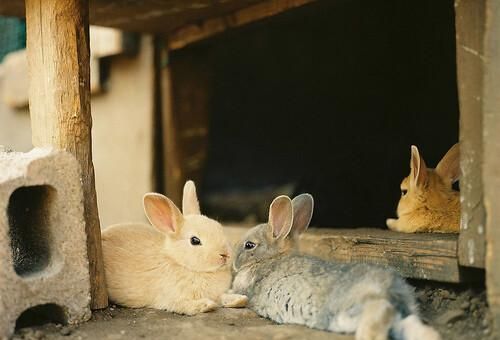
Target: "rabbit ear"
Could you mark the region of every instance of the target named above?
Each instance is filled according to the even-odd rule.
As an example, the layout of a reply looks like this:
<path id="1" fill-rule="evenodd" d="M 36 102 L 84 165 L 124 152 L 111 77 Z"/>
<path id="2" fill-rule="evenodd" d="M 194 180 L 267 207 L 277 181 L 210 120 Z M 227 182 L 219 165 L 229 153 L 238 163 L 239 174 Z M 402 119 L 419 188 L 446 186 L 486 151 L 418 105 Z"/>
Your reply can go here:
<path id="1" fill-rule="evenodd" d="M 295 237 L 301 234 L 306 231 L 311 221 L 313 213 L 314 205 L 314 201 L 312 195 L 306 193 L 297 196 L 292 200 L 293 212 L 293 219 L 292 232 Z"/>
<path id="2" fill-rule="evenodd" d="M 460 150 L 459 143 L 452 146 L 439 163 L 436 168 L 436 172 L 443 180 L 448 181 L 452 184 L 458 180 L 460 175 Z"/>
<path id="3" fill-rule="evenodd" d="M 199 203 L 197 196 L 195 183 L 190 180 L 185 183 L 183 192 L 182 207 L 183 214 L 187 215 L 190 214 L 201 214 Z"/>
<path id="4" fill-rule="evenodd" d="M 292 203 L 289 197 L 284 195 L 280 195 L 274 199 L 270 206 L 269 215 L 269 224 L 272 229 L 272 233 L 274 238 L 283 238 L 287 236 L 290 232 L 292 226 L 293 216 L 293 212 Z"/>
<path id="5" fill-rule="evenodd" d="M 183 215 L 172 201 L 163 195 L 156 193 L 146 193 L 143 198 L 144 211 L 151 224 L 159 230 L 165 232 L 176 233 L 182 225 L 183 219 Z"/>
<path id="6" fill-rule="evenodd" d="M 410 166 L 411 170 L 410 177 L 410 183 L 412 183 L 416 186 L 424 185 L 427 180 L 427 167 L 416 146 L 412 145 L 411 148 L 411 161 Z"/>

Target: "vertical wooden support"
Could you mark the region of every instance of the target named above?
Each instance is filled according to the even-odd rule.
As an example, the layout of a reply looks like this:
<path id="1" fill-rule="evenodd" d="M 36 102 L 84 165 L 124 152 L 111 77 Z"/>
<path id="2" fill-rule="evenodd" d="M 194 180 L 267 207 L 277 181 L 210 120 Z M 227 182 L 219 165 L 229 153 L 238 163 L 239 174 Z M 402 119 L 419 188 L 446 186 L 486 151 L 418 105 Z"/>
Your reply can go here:
<path id="1" fill-rule="evenodd" d="M 107 306 L 107 299 L 101 250 L 100 229 L 95 189 L 91 147 L 90 75 L 89 64 L 89 6 L 87 0 L 26 0 L 27 41 L 28 63 L 30 80 L 29 91 L 29 101 L 32 129 L 32 141 L 35 146 L 51 146 L 67 150 L 75 155 L 81 164 L 85 212 L 92 300 L 92 308 L 102 308 Z"/>
<path id="2" fill-rule="evenodd" d="M 488 301 L 493 316 L 495 340 L 500 338 L 500 272 L 499 268 L 500 262 L 500 0 L 488 0 L 486 8 L 486 20 L 484 62 L 484 81 L 483 120 L 484 124 L 483 133 L 484 148 L 483 159 L 484 202 L 486 210 L 486 281 Z"/>
<path id="3" fill-rule="evenodd" d="M 482 137 L 483 129 L 483 46 L 485 23 L 485 1 L 465 0 L 456 0 L 455 4 L 456 12 L 456 23 L 457 41 L 456 45 L 457 57 L 458 84 L 460 104 L 460 144 L 462 177 L 460 181 L 460 186 L 462 207 L 461 230 L 459 238 L 459 261 L 461 265 L 480 268 L 484 267 L 485 247 L 485 215 L 483 201 L 482 165 L 483 145 Z"/>
<path id="4" fill-rule="evenodd" d="M 164 153 L 163 157 L 165 174 L 164 181 L 166 194 L 177 204 L 181 203 L 183 185 L 188 178 L 197 181 L 201 181 L 202 171 L 206 158 L 208 139 L 208 126 L 210 91 L 209 63 L 203 51 L 191 50 L 189 51 L 179 51 L 173 59 L 165 50 L 162 59 L 162 105 L 163 127 Z"/>

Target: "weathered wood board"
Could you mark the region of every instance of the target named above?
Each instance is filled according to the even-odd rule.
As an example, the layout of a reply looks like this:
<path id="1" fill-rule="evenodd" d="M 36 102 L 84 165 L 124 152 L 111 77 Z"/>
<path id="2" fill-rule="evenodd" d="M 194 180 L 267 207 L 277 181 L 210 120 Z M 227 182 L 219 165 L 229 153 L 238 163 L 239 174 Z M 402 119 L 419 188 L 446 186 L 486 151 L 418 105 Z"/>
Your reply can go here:
<path id="1" fill-rule="evenodd" d="M 90 52 L 89 45 L 88 4 L 87 0 L 26 0 L 27 32 L 27 51 L 29 75 L 29 103 L 31 119 L 33 145 L 38 147 L 49 146 L 66 150 L 75 155 L 80 164 L 82 172 L 82 185 L 84 193 L 84 209 L 86 225 L 87 245 L 90 273 L 92 307 L 97 308 L 106 307 L 108 302 L 105 284 L 101 250 L 100 227 L 96 198 L 91 136 L 92 120 L 90 108 L 90 70 L 89 66 Z"/>
<path id="2" fill-rule="evenodd" d="M 284 12 L 316 1 L 317 0 L 269 0 L 260 2 L 224 15 L 207 18 L 193 23 L 189 23 L 172 31 L 168 36 L 168 48 L 172 50 L 184 47 L 189 44 L 200 40 L 205 39 L 230 29 L 238 27 L 279 14 Z"/>
<path id="3" fill-rule="evenodd" d="M 270 1 L 256 0 L 144 0 L 140 1 L 118 0 L 90 0 L 90 24 L 118 28 L 129 31 L 156 33 L 167 33 L 187 25 L 195 24 L 201 20 L 219 17 L 257 3 L 264 2 L 271 4 L 264 7 L 264 11 L 277 12 L 294 7 L 299 4 L 314 1 L 298 0 L 274 0 Z M 24 6 L 24 0 L 9 0 L 0 2 L 0 15 L 23 17 L 25 13 Z M 263 15 L 259 15 L 251 20 L 259 20 Z M 248 22 L 248 18 L 241 18 Z"/>
<path id="4" fill-rule="evenodd" d="M 483 169 L 484 201 L 486 212 L 486 281 L 488 302 L 493 316 L 494 334 L 495 339 L 500 338 L 500 218 L 500 1 L 487 1 L 486 14 L 486 22 L 484 40 L 484 60 L 483 111 Z"/>
<path id="5" fill-rule="evenodd" d="M 451 234 L 407 234 L 373 228 L 351 229 L 321 228 L 310 228 L 301 238 L 300 248 L 303 252 L 329 260 L 345 263 L 360 262 L 392 267 L 404 277 L 455 283 L 465 281 L 476 281 L 482 278 L 481 271 L 473 270 L 467 271 L 459 266 L 457 255 L 457 235 Z M 249 228 L 232 226 L 225 229 L 233 245 L 237 242 Z"/>
<path id="6" fill-rule="evenodd" d="M 483 46 L 485 23 L 485 1 L 462 0 L 464 1 L 456 1 L 456 22 L 457 40 L 456 44 L 459 99 L 460 105 L 460 132 L 461 166 L 462 176 L 460 180 L 462 217 L 461 222 L 461 231 L 459 239 L 459 260 L 462 265 L 466 266 L 484 268 L 485 248 L 484 232 L 485 228 L 485 214 L 483 202 L 482 162 L 483 146 Z"/>

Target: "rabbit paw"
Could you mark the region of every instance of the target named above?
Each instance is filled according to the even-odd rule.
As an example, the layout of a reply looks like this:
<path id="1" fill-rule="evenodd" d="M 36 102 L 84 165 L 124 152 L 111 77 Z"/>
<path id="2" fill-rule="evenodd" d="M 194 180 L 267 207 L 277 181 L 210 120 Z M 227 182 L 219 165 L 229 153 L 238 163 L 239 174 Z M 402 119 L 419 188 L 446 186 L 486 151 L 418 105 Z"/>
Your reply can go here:
<path id="1" fill-rule="evenodd" d="M 194 314 L 209 312 L 215 310 L 218 306 L 218 304 L 212 300 L 207 298 L 202 298 L 204 299 L 195 300 L 190 303 L 187 312 L 184 314 L 191 315 L 196 315 Z"/>
<path id="2" fill-rule="evenodd" d="M 386 224 L 389 229 L 396 231 L 398 231 L 398 221 L 399 220 L 390 218 L 386 220 Z"/>
<path id="3" fill-rule="evenodd" d="M 246 295 L 234 294 L 230 294 L 226 293 L 226 294 L 221 295 L 221 303 L 223 307 L 234 308 L 241 308 L 246 306 L 248 301 L 248 297 Z"/>

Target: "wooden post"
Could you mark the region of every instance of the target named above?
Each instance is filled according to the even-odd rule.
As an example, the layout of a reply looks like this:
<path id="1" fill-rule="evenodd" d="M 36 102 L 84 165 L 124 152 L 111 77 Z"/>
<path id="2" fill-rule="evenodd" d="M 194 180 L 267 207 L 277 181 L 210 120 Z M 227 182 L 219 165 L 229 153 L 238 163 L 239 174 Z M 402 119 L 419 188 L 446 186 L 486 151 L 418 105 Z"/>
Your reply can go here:
<path id="1" fill-rule="evenodd" d="M 486 1 L 486 26 L 484 38 L 484 64 L 483 119 L 484 123 L 483 134 L 484 149 L 483 156 L 484 203 L 486 210 L 486 282 L 488 302 L 493 316 L 494 339 L 500 338 L 500 273 L 499 269 L 500 259 L 500 35 L 500 1 L 496 0 Z"/>
<path id="2" fill-rule="evenodd" d="M 32 130 L 33 146 L 51 146 L 67 150 L 76 156 L 81 165 L 86 225 L 88 255 L 90 264 L 90 273 L 92 304 L 93 309 L 107 307 L 107 299 L 101 250 L 100 229 L 96 197 L 91 147 L 90 77 L 89 62 L 89 5 L 87 0 L 26 0 L 27 44 L 29 74 L 30 78 L 29 91 L 29 102 Z"/>
<path id="3" fill-rule="evenodd" d="M 485 248 L 485 214 L 483 202 L 482 164 L 483 146 L 483 60 L 485 20 L 485 1 L 466 0 L 456 1 L 455 7 L 457 40 L 456 44 L 459 99 L 460 103 L 460 140 L 461 164 L 462 176 L 460 180 L 460 188 L 462 207 L 461 230 L 459 238 L 459 263 L 464 266 L 484 268 Z"/>
<path id="4" fill-rule="evenodd" d="M 168 52 L 164 51 L 161 84 L 163 97 L 162 111 L 164 150 L 164 173 L 165 193 L 177 204 L 181 203 L 183 185 L 188 178 L 197 181 L 201 180 L 202 172 L 206 157 L 208 142 L 208 127 L 210 91 L 210 83 L 209 58 L 204 47 L 196 47 L 196 49 L 185 51 L 179 51 L 175 57 L 167 56 Z"/>

